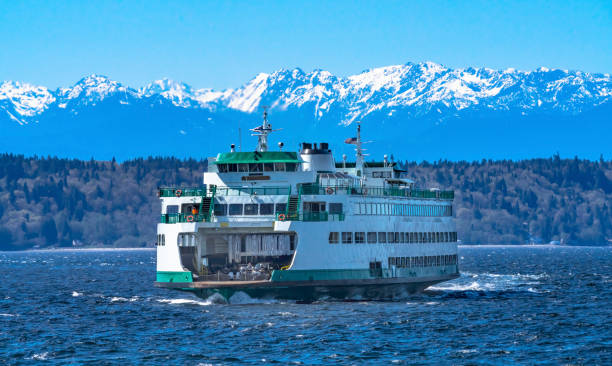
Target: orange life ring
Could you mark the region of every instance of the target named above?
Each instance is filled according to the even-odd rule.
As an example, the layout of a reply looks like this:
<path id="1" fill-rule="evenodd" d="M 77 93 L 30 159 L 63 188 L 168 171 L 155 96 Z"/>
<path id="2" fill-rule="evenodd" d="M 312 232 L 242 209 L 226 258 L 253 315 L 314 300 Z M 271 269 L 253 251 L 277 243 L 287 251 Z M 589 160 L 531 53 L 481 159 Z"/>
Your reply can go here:
<path id="1" fill-rule="evenodd" d="M 179 189 L 175 191 L 175 193 L 176 197 L 180 197 L 182 194 L 182 190 Z"/>
<path id="2" fill-rule="evenodd" d="M 186 218 L 187 222 L 193 222 L 194 220 L 194 216 L 192 215 L 188 215 Z"/>
<path id="3" fill-rule="evenodd" d="M 331 195 L 332 194 L 334 193 L 334 189 L 331 187 L 327 187 L 326 189 L 326 193 Z"/>
<path id="4" fill-rule="evenodd" d="M 286 217 L 284 213 L 283 215 L 282 213 L 278 215 L 278 220 L 280 221 L 284 221 Z"/>

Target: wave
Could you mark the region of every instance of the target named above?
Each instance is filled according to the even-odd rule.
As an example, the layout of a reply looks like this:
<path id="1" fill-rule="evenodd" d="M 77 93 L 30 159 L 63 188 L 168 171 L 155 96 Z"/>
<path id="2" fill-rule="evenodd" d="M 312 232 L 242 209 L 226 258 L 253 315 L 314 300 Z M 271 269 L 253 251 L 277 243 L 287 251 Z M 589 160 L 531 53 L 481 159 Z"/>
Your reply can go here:
<path id="1" fill-rule="evenodd" d="M 138 296 L 134 296 L 130 298 L 120 297 L 111 297 L 110 301 L 113 302 L 133 302 L 138 300 L 139 298 Z"/>
<path id="2" fill-rule="evenodd" d="M 174 305 L 191 305 L 208 306 L 214 304 L 214 302 L 207 300 L 202 301 L 191 299 L 184 299 L 181 298 L 177 299 L 158 299 L 157 301 L 161 303 L 164 303 Z"/>
<path id="3" fill-rule="evenodd" d="M 524 291 L 534 293 L 544 293 L 545 291 L 537 288 L 542 284 L 542 281 L 550 277 L 546 274 L 523 274 L 519 273 L 511 274 L 483 273 L 477 273 L 463 272 L 461 277 L 455 280 L 435 285 L 428 288 L 427 291 L 439 291 L 447 293 L 476 292 L 484 293 L 491 292 L 519 292 Z"/>
<path id="4" fill-rule="evenodd" d="M 26 358 L 27 359 L 32 360 L 43 361 L 48 359 L 48 352 L 43 352 L 41 353 L 36 353 L 30 357 Z"/>

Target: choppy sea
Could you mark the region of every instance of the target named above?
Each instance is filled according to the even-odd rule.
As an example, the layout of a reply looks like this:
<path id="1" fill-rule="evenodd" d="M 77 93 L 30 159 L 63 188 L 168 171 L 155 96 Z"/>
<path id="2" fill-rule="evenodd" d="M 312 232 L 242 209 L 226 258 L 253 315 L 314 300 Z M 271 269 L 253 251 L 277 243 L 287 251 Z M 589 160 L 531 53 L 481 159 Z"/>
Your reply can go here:
<path id="1" fill-rule="evenodd" d="M 149 250 L 0 252 L 0 358 L 3 364 L 139 364 L 156 365 L 277 364 L 571 364 L 612 365 L 612 248 L 532 247 L 460 247 L 461 278 L 435 286 L 423 293 L 392 302 L 363 301 L 337 302 L 323 300 L 310 304 L 252 299 L 242 294 L 235 295 L 227 305 L 215 298 L 201 299 L 186 293 L 152 287 L 155 276 L 155 251 Z"/>

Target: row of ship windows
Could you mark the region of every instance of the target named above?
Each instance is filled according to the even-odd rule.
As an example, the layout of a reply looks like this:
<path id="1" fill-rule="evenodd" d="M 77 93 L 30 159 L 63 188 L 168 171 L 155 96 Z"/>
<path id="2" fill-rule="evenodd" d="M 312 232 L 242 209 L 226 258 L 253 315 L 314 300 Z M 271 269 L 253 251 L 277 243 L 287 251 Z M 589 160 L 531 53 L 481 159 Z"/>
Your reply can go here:
<path id="1" fill-rule="evenodd" d="M 433 266 L 452 265 L 457 265 L 457 255 L 439 255 L 437 256 L 428 256 L 406 257 L 389 257 L 388 260 L 389 267 L 394 266 L 400 268 L 427 267 Z"/>
<path id="2" fill-rule="evenodd" d="M 165 246 L 165 234 L 158 234 L 157 237 L 156 246 Z"/>
<path id="3" fill-rule="evenodd" d="M 363 244 L 367 242 L 368 244 L 383 243 L 427 243 L 450 242 L 457 242 L 457 232 L 366 232 L 329 232 L 329 244 L 353 244 Z"/>
<path id="4" fill-rule="evenodd" d="M 272 215 L 275 213 L 286 213 L 287 203 L 281 203 L 243 204 L 225 204 L 215 203 L 214 208 L 214 212 L 215 216 L 231 216 L 254 215 Z M 329 213 L 335 214 L 342 213 L 343 208 L 341 203 L 329 203 Z M 325 210 L 324 202 L 321 211 Z"/>
<path id="5" fill-rule="evenodd" d="M 398 216 L 428 216 L 433 217 L 452 216 L 452 205 L 420 205 L 402 204 L 380 203 L 359 203 L 358 205 L 356 214 L 363 215 L 375 215 Z"/>
<path id="6" fill-rule="evenodd" d="M 292 172 L 296 171 L 298 166 L 297 163 L 284 163 L 251 163 L 229 164 L 217 164 L 218 171 L 221 173 L 236 172 L 242 172 L 246 173 L 251 172 L 258 172 L 256 173 L 265 172 L 283 172 L 287 171 Z"/>

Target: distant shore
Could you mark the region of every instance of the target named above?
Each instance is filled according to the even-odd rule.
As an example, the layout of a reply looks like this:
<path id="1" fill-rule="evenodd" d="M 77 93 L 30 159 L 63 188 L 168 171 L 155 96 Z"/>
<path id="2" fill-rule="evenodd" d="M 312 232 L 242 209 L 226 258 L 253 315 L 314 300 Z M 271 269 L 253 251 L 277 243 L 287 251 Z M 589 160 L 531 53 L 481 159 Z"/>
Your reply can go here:
<path id="1" fill-rule="evenodd" d="M 9 251 L 0 251 L 0 253 L 29 252 L 72 252 L 76 251 L 83 252 L 105 251 L 109 252 L 114 251 L 151 251 L 155 250 L 155 247 L 124 247 L 120 248 L 108 247 L 63 247 L 61 248 L 45 248 L 29 249 Z M 568 245 L 546 244 L 459 244 L 458 248 L 509 248 L 513 247 L 518 248 L 584 248 L 602 247 L 600 248 L 612 247 L 612 245 Z"/>

